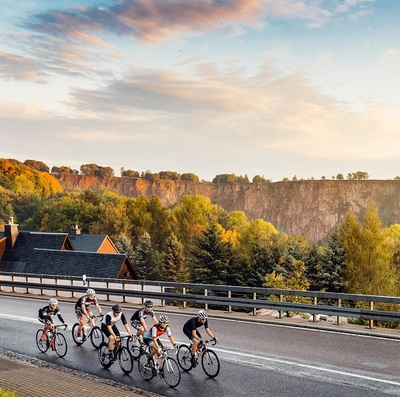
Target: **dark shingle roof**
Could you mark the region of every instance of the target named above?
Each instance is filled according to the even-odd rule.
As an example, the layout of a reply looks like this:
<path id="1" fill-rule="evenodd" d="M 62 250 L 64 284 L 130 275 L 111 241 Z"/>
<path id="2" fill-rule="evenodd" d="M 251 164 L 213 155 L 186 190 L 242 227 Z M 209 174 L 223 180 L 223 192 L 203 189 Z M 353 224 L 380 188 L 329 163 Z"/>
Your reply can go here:
<path id="1" fill-rule="evenodd" d="M 105 235 L 95 235 L 82 234 L 78 235 L 69 235 L 69 237 L 72 242 L 75 251 L 93 252 L 97 252 L 104 241 L 108 237 Z"/>
<path id="2" fill-rule="evenodd" d="M 6 250 L 2 259 L 4 261 L 27 261 L 27 259 L 35 248 L 61 250 L 64 246 L 65 242 L 68 237 L 68 233 L 43 233 L 24 231 L 20 231 L 12 250 Z"/>
<path id="3" fill-rule="evenodd" d="M 119 271 L 125 260 L 126 255 L 122 254 L 110 254 L 83 252 L 34 249 L 24 268 L 24 273 L 45 274 L 54 275 L 77 276 L 81 276 L 85 274 L 90 277 L 117 278 Z"/>

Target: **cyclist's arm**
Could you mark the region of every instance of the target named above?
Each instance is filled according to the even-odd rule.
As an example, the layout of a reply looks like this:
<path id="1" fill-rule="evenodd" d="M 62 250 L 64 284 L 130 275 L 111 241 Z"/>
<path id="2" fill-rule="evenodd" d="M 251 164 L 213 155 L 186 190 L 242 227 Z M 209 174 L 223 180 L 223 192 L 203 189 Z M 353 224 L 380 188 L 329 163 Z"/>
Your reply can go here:
<path id="1" fill-rule="evenodd" d="M 144 331 L 147 331 L 147 328 L 146 323 L 143 317 L 141 317 L 140 320 L 140 322 L 142 326 L 144 329 Z"/>
<path id="2" fill-rule="evenodd" d="M 102 311 L 100 306 L 97 302 L 95 306 L 97 311 L 98 311 L 99 315 L 101 315 L 102 317 L 102 314 L 103 316 Z"/>

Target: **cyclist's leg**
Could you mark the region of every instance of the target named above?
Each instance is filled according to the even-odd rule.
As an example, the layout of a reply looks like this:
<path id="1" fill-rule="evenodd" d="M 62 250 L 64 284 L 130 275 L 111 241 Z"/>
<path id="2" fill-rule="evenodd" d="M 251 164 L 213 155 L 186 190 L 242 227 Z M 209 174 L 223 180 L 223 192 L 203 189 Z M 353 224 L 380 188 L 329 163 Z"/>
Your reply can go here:
<path id="1" fill-rule="evenodd" d="M 87 309 L 87 312 L 89 317 L 88 322 L 88 326 L 91 327 L 92 327 L 93 323 L 92 321 L 93 313 L 90 309 Z"/>
<path id="2" fill-rule="evenodd" d="M 79 324 L 77 333 L 77 337 L 81 337 L 82 333 L 82 331 L 84 324 L 84 319 L 83 314 L 81 310 L 82 309 L 76 309 L 75 311 L 77 319 L 78 319 Z"/>

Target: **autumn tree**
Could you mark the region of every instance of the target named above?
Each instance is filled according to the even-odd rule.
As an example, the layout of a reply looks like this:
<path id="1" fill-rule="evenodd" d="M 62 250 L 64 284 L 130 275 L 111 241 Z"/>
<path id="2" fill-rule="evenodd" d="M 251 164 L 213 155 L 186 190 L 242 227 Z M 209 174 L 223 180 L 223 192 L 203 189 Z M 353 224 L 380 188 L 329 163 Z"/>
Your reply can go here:
<path id="1" fill-rule="evenodd" d="M 339 229 L 341 242 L 345 251 L 345 278 L 348 286 L 346 292 L 361 294 L 390 295 L 397 295 L 397 289 L 398 281 L 395 269 L 392 265 L 393 253 L 393 248 L 392 241 L 388 236 L 387 232 L 381 229 L 381 222 L 374 204 L 370 204 L 366 211 L 363 223 L 360 225 L 353 213 L 347 213 Z"/>

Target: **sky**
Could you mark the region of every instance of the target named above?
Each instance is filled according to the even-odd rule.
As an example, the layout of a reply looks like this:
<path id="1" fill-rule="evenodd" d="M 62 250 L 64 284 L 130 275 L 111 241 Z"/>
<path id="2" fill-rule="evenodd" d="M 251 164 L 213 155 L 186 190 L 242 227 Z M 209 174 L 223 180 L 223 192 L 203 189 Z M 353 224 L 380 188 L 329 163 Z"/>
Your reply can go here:
<path id="1" fill-rule="evenodd" d="M 393 179 L 400 174 L 400 0 L 394 0 L 17 0 L 1 0 L 0 5 L 2 20 L 0 28 L 0 157 L 23 161 L 32 159 L 44 162 L 48 166 L 67 166 L 79 171 L 82 164 L 94 163 L 103 167 L 112 167 L 116 176 L 121 176 L 121 168 L 143 172 L 174 171 L 178 173 L 194 173 L 202 180 L 211 181 L 217 174 L 247 175 L 250 180 L 257 174 L 275 182 L 286 178 L 309 179 L 330 178 L 360 171 L 368 173 L 370 179 Z"/>

